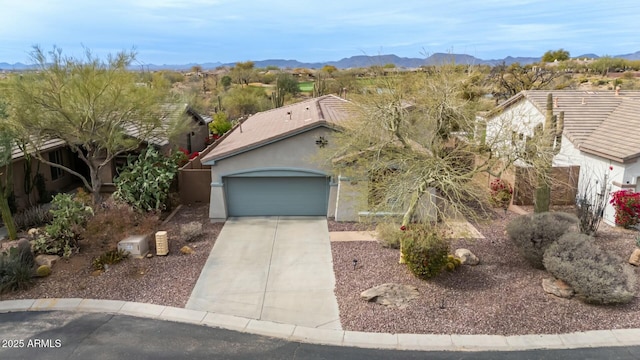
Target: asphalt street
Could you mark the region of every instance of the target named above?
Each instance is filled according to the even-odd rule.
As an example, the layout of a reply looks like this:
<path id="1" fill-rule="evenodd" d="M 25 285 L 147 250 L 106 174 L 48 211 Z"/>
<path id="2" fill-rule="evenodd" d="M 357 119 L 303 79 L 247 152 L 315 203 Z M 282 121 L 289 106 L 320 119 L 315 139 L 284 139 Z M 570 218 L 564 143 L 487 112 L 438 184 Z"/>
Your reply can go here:
<path id="1" fill-rule="evenodd" d="M 379 350 L 305 344 L 209 327 L 120 315 L 89 313 L 46 311 L 48 312 L 17 312 L 0 314 L 0 359 L 189 359 L 422 359 L 564 359 L 568 360 L 601 359 L 640 359 L 640 347 L 624 347 L 563 350 L 544 350 L 501 352 L 430 352 Z"/>

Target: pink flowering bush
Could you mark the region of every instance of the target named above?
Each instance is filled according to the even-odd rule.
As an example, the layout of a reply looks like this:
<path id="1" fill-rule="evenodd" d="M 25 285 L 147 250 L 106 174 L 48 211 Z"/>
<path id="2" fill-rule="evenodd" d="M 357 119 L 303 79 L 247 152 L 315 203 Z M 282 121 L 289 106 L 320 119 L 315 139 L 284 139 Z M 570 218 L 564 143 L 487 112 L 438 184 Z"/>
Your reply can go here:
<path id="1" fill-rule="evenodd" d="M 631 227 L 639 223 L 640 209 L 640 193 L 626 189 L 613 192 L 610 204 L 615 208 L 615 224 L 627 228 Z"/>
<path id="2" fill-rule="evenodd" d="M 510 184 L 504 180 L 499 178 L 497 178 L 490 182 L 490 200 L 493 206 L 507 209 L 511 201 L 513 194 L 513 190 Z"/>

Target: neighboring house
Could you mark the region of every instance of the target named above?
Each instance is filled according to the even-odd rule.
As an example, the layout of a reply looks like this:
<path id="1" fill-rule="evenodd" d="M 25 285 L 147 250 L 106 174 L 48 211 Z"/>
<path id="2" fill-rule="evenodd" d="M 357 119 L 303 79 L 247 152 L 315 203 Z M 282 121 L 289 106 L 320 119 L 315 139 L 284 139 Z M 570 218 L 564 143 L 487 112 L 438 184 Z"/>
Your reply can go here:
<path id="1" fill-rule="evenodd" d="M 41 200 L 38 197 L 38 191 L 34 188 L 30 194 L 26 194 L 25 184 L 25 180 L 27 176 L 25 164 L 27 160 L 25 159 L 24 152 L 15 144 L 12 149 L 12 177 L 13 191 L 18 209 L 24 209 Z M 77 181 L 76 177 L 61 169 L 42 163 L 33 156 L 31 159 L 31 180 L 39 172 L 43 176 L 45 188 L 43 190 L 49 193 L 56 193 L 66 189 Z M 42 155 L 50 161 L 56 163 L 69 167 L 74 170 L 83 173 L 87 168 L 61 140 L 53 140 L 45 142 L 40 148 Z M 0 169 L 0 174 L 4 174 L 6 170 L 4 167 Z"/>
<path id="2" fill-rule="evenodd" d="M 170 140 L 161 130 L 155 135 L 148 139 L 142 139 L 141 148 L 129 154 L 121 154 L 114 159 L 111 164 L 103 168 L 100 174 L 103 183 L 109 186 L 118 172 L 127 162 L 128 155 L 138 153 L 145 147 L 150 146 L 154 146 L 162 153 L 167 154 L 173 149 L 178 148 L 187 150 L 189 153 L 200 152 L 206 148 L 206 142 L 209 135 L 209 130 L 207 124 L 211 120 L 199 114 L 187 104 L 179 105 L 185 109 L 177 111 L 173 108 L 167 109 L 167 118 L 163 120 L 167 123 L 179 120 L 179 117 L 184 116 L 188 126 L 184 133 L 179 135 L 174 142 L 170 142 Z M 128 130 L 128 134 L 133 137 L 140 137 L 139 131 L 133 128 Z"/>
<path id="3" fill-rule="evenodd" d="M 328 95 L 256 114 L 248 118 L 223 137 L 200 161 L 211 168 L 211 186 L 209 218 L 214 219 L 225 219 L 231 216 L 325 216 L 334 217 L 338 220 L 353 220 L 358 217 L 353 202 L 353 192 L 343 179 L 332 177 L 330 173 L 319 165 L 316 156 L 318 149 L 327 145 L 340 122 L 349 118 L 348 101 L 333 95 Z"/>
<path id="4" fill-rule="evenodd" d="M 608 193 L 623 189 L 640 190 L 640 137 L 636 134 L 640 127 L 640 91 L 622 90 L 613 91 L 533 90 L 522 92 L 509 99 L 487 118 L 487 138 L 489 139 L 497 133 L 507 131 L 513 133 L 512 142 L 525 142 L 527 138 L 533 137 L 536 127 L 544 126 L 546 109 L 547 94 L 551 93 L 554 99 L 553 106 L 554 116 L 564 112 L 564 130 L 562 135 L 560 151 L 554 158 L 554 166 L 565 166 L 576 165 L 580 166 L 580 176 L 577 189 L 581 193 L 590 191 L 594 194 L 606 180 L 607 204 L 604 214 L 604 221 L 609 224 L 614 224 L 614 208 L 607 203 L 610 197 Z"/>
<path id="5" fill-rule="evenodd" d="M 188 106 L 184 104 L 184 113 L 189 122 L 189 126 L 185 133 L 179 136 L 177 143 L 171 143 L 166 136 L 158 135 L 149 139 L 142 144 L 143 148 L 150 145 L 154 146 L 164 153 L 168 153 L 171 148 L 178 147 L 185 149 L 190 152 L 198 152 L 204 150 L 206 146 L 205 142 L 209 133 L 206 118 L 200 115 Z M 89 178 L 89 170 L 85 163 L 77 157 L 63 141 L 58 139 L 53 139 L 44 142 L 39 148 L 42 155 L 50 161 L 61 164 Z M 43 175 L 45 182 L 45 190 L 50 193 L 55 193 L 67 190 L 73 185 L 82 186 L 80 179 L 64 170 L 39 162 L 33 155 L 32 160 L 32 176 L 39 172 Z M 12 148 L 13 184 L 17 207 L 22 209 L 39 200 L 35 189 L 29 196 L 25 192 L 25 163 L 24 154 L 17 145 Z M 104 191 L 113 190 L 113 179 L 117 174 L 117 170 L 126 164 L 128 154 L 122 154 L 116 158 L 101 171 L 100 175 L 104 185 Z M 183 115 L 180 111 L 169 112 L 172 118 L 166 121 L 177 120 L 177 116 Z M 128 135 L 137 136 L 138 132 L 130 130 Z M 0 167 L 0 173 L 4 173 L 5 169 Z"/>

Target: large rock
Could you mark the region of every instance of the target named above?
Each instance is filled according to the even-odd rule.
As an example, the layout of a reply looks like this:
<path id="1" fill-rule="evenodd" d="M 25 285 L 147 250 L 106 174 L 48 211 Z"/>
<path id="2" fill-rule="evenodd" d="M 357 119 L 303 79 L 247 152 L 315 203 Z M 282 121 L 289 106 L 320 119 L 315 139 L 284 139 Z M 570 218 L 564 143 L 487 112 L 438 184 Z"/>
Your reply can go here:
<path id="1" fill-rule="evenodd" d="M 395 306 L 401 309 L 406 308 L 411 300 L 413 300 L 419 297 L 419 292 L 415 286 L 405 285 L 390 283 L 386 283 L 361 292 L 361 297 L 370 302 L 373 302 L 387 306 Z"/>
<path id="2" fill-rule="evenodd" d="M 562 280 L 553 278 L 546 278 L 542 280 L 542 284 L 543 290 L 547 293 L 554 295 L 561 298 L 571 298 L 575 293 L 573 288 Z"/>
<path id="3" fill-rule="evenodd" d="M 478 257 L 471 252 L 470 250 L 462 248 L 455 250 L 454 255 L 461 260 L 461 264 L 465 265 L 469 265 L 473 266 L 478 265 L 480 261 Z"/>
<path id="4" fill-rule="evenodd" d="M 60 259 L 60 256 L 56 255 L 46 255 L 42 254 L 37 256 L 36 255 L 35 262 L 37 266 L 47 265 L 50 268 L 52 268 L 55 263 Z"/>
<path id="5" fill-rule="evenodd" d="M 636 248 L 631 255 L 629 261 L 629 263 L 635 266 L 640 266 L 640 249 L 638 249 Z"/>

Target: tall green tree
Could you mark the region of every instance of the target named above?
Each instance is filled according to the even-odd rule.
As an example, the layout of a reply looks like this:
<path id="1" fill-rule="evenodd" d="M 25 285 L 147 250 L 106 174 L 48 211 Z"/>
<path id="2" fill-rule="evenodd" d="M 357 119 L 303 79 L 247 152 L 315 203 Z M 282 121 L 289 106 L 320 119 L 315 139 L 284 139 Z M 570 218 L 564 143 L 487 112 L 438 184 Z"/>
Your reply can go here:
<path id="1" fill-rule="evenodd" d="M 31 56 L 38 70 L 15 78 L 10 88 L 11 98 L 9 116 L 13 130 L 32 147 L 37 150 L 49 139 L 61 139 L 89 169 L 89 177 L 85 176 L 68 165 L 51 162 L 39 152 L 34 153 L 41 162 L 79 177 L 98 203 L 102 184 L 100 173 L 116 156 L 139 148 L 142 142 L 154 136 L 169 136 L 180 131 L 184 123 L 179 116 L 168 116 L 171 111 L 183 111 L 169 91 L 168 82 L 160 75 L 152 77 L 149 82 L 141 82 L 135 73 L 127 70 L 135 59 L 135 52 L 120 52 L 101 60 L 86 49 L 84 58 L 64 56 L 61 50 L 56 48 L 47 53 L 35 46 Z"/>
<path id="2" fill-rule="evenodd" d="M 541 59 L 541 61 L 545 62 L 564 61 L 569 60 L 570 58 L 570 53 L 567 51 L 561 48 L 562 49 L 554 50 L 550 50 L 544 53 Z"/>
<path id="3" fill-rule="evenodd" d="M 254 66 L 254 62 L 250 61 L 236 63 L 230 72 L 230 75 L 237 84 L 242 85 L 248 85 L 256 75 L 256 70 Z"/>

